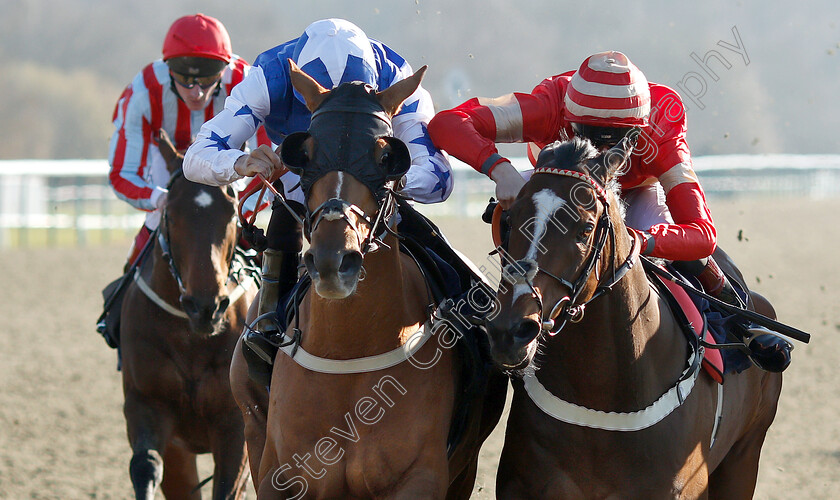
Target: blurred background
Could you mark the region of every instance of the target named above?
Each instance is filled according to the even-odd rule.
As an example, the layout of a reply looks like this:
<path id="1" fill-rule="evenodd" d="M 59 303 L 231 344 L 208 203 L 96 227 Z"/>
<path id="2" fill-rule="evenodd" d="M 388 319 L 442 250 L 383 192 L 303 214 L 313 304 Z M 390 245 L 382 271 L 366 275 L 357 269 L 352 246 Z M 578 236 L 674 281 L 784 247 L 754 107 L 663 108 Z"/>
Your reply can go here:
<path id="1" fill-rule="evenodd" d="M 678 2 L 659 0 L 637 3 L 606 0 L 594 4 L 536 0 L 386 0 L 311 0 L 296 3 L 273 0 L 201 1 L 0 0 L 0 66 L 4 68 L 0 91 L 0 247 L 107 242 L 131 237 L 144 216 L 115 198 L 107 182 L 107 153 L 114 105 L 122 90 L 145 65 L 160 56 L 163 38 L 171 23 L 180 16 L 200 12 L 219 18 L 230 32 L 234 51 L 249 61 L 265 50 L 298 36 L 310 22 L 327 17 L 345 17 L 404 56 L 416 68 L 428 63 L 430 69 L 423 84 L 432 93 L 437 109 L 450 108 L 474 96 L 493 97 L 515 91 L 528 92 L 545 77 L 576 69 L 591 53 L 612 49 L 624 51 L 651 81 L 668 85 L 681 93 L 687 108 L 689 142 L 701 180 L 709 196 L 784 195 L 819 197 L 840 195 L 840 146 L 833 135 L 840 127 L 840 112 L 835 95 L 840 79 L 840 21 L 834 0 L 814 0 L 798 10 L 783 2 L 738 1 Z M 492 181 L 455 161 L 455 190 L 449 202 L 423 208 L 432 216 L 477 216 L 493 191 Z M 522 168 L 528 167 L 522 145 L 500 145 L 500 150 Z"/>
<path id="2" fill-rule="evenodd" d="M 122 89 L 144 65 L 160 56 L 163 38 L 170 24 L 179 16 L 200 12 L 219 18 L 231 34 L 234 51 L 250 62 L 262 51 L 298 36 L 309 23 L 324 17 L 345 17 L 407 58 L 415 68 L 427 63 L 430 69 L 424 82 L 439 109 L 451 107 L 473 96 L 495 96 L 514 91 L 529 92 L 542 78 L 577 68 L 589 54 L 610 49 L 622 51 L 653 81 L 676 88 L 688 105 L 689 142 L 695 155 L 731 153 L 839 153 L 840 147 L 834 136 L 840 125 L 836 93 L 840 79 L 840 13 L 834 0 L 812 0 L 803 8 L 793 8 L 790 2 L 753 0 L 696 2 L 655 0 L 642 3 L 613 0 L 594 2 L 564 2 L 553 0 L 354 0 L 312 0 L 293 2 L 275 0 L 197 1 L 0 0 L 0 64 L 4 70 L 0 85 L 0 159 L 41 158 L 105 158 L 110 134 L 111 111 Z M 704 58 L 710 73 L 700 67 Z"/>

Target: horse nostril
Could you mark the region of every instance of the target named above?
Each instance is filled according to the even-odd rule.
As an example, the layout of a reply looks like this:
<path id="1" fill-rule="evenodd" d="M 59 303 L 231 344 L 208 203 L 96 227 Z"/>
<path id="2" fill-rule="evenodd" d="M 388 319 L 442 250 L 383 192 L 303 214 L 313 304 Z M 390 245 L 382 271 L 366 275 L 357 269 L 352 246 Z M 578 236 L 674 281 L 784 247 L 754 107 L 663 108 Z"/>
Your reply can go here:
<path id="1" fill-rule="evenodd" d="M 230 304 L 230 301 L 229 297 L 224 297 L 224 298 L 220 300 L 217 309 L 218 314 L 221 314 L 225 313 Z"/>
<path id="2" fill-rule="evenodd" d="M 514 328 L 513 333 L 514 339 L 517 343 L 528 344 L 534 340 L 539 334 L 541 330 L 540 326 L 536 321 L 529 319 L 524 319 Z"/>
<path id="3" fill-rule="evenodd" d="M 191 316 L 196 314 L 198 310 L 198 306 L 197 306 L 193 297 L 189 296 L 181 296 L 180 300 L 182 308 L 186 314 L 191 315 Z"/>
<path id="4" fill-rule="evenodd" d="M 358 273 L 362 265 L 363 258 L 359 252 L 349 252 L 343 256 L 341 263 L 339 267 L 339 272 L 343 274 L 353 274 Z"/>

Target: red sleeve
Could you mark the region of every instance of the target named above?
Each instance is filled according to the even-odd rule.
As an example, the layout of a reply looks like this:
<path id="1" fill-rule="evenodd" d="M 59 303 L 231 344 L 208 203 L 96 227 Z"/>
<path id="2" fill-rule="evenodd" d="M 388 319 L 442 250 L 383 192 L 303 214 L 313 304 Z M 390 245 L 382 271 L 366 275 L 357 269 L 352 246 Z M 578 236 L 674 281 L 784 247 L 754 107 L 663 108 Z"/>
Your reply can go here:
<path id="1" fill-rule="evenodd" d="M 489 175 L 495 165 L 504 160 L 499 154 L 495 146 L 496 130 L 495 122 L 492 112 L 485 106 L 479 105 L 479 98 L 473 98 L 452 109 L 439 112 L 432 119 L 428 125 L 429 135 L 436 147 L 442 149 L 480 172 Z"/>
<path id="2" fill-rule="evenodd" d="M 692 165 L 689 147 L 686 141 L 686 121 L 684 108 L 680 97 L 671 89 L 663 85 L 651 84 L 652 107 L 649 127 L 642 142 L 642 168 L 658 178 L 666 193 L 666 202 L 675 224 L 656 224 L 649 231 L 656 241 L 651 255 L 672 260 L 694 260 L 710 256 L 716 248 L 716 231 L 704 194 Z"/>
<path id="3" fill-rule="evenodd" d="M 514 93 L 492 99 L 482 98 L 473 98 L 452 109 L 439 112 L 431 121 L 428 127 L 429 134 L 436 146 L 471 166 L 478 171 L 489 175 L 495 165 L 506 159 L 499 155 L 495 142 L 535 142 L 543 144 L 556 140 L 562 125 L 562 105 L 565 88 L 571 75 L 569 73 L 549 78 L 540 83 L 530 94 Z"/>

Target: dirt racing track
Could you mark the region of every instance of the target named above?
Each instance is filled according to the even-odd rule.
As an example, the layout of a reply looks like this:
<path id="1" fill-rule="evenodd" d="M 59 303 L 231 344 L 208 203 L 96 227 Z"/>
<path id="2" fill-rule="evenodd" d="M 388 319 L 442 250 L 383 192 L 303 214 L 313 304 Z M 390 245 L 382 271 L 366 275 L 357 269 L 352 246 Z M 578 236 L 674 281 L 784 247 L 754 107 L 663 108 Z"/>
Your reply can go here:
<path id="1" fill-rule="evenodd" d="M 120 375 L 115 369 L 116 357 L 92 328 L 101 306 L 100 289 L 121 269 L 127 245 L 104 247 L 0 250 L 0 482 L 0 499 L 46 498 L 127 498 L 132 495 L 127 471 L 130 456 L 123 419 Z M 837 381 L 840 362 L 840 265 L 837 260 L 840 235 L 837 222 L 840 200 L 764 199 L 747 201 L 709 200 L 719 233 L 719 244 L 737 261 L 750 285 L 773 302 L 782 321 L 812 333 L 811 345 L 796 345 L 793 364 L 786 374 L 779 410 L 764 447 L 756 495 L 760 499 L 802 499 L 835 498 L 840 487 L 840 385 Z M 439 220 L 443 230 L 456 247 L 481 264 L 491 247 L 487 228 L 475 216 L 474 220 Z M 494 472 L 502 441 L 501 425 L 484 447 L 474 499 L 493 498 Z M 201 477 L 209 476 L 209 461 L 201 460 Z"/>

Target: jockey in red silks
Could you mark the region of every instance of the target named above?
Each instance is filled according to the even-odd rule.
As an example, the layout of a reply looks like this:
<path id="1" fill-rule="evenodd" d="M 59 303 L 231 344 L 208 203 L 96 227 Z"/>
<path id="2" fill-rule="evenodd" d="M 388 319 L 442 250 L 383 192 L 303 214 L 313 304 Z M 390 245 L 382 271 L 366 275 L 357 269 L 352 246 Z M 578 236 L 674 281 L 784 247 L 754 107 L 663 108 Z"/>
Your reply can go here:
<path id="1" fill-rule="evenodd" d="M 220 21 L 203 13 L 179 18 L 171 25 L 164 39 L 161 58 L 144 67 L 125 89 L 117 102 L 113 116 L 114 132 L 110 142 L 109 161 L 111 167 L 109 180 L 117 196 L 136 208 L 148 212 L 145 224 L 136 237 L 128 259 L 128 266 L 132 264 L 148 240 L 150 234 L 157 228 L 166 198 L 166 188 L 170 175 L 157 146 L 158 130 L 164 129 L 178 150 L 186 150 L 203 124 L 224 108 L 224 101 L 234 87 L 244 79 L 250 68 L 246 61 L 232 52 L 229 34 Z M 263 131 L 259 143 L 270 143 Z"/>
<path id="2" fill-rule="evenodd" d="M 129 269 L 135 262 L 160 222 L 162 208 L 165 204 L 170 173 L 157 147 L 159 130 L 165 130 L 178 150 L 186 150 L 203 124 L 223 109 L 225 100 L 233 88 L 243 80 L 250 70 L 248 63 L 232 52 L 229 34 L 221 22 L 203 14 L 182 16 L 172 24 L 164 39 L 161 58 L 145 66 L 123 91 L 115 107 L 112 119 L 115 128 L 109 147 L 110 183 L 117 196 L 136 208 L 147 212 L 145 223 L 136 236 L 124 268 Z M 97 328 L 112 345 L 116 343 L 116 326 L 108 326 L 119 314 L 118 292 L 123 288 L 121 277 L 103 290 L 106 301 L 106 310 Z M 271 143 L 261 128 L 250 141 L 251 147 Z M 106 334 L 106 328 L 115 330 Z M 245 184 L 235 187 L 245 189 Z"/>
<path id="3" fill-rule="evenodd" d="M 427 128 L 435 145 L 493 179 L 500 205 L 508 209 L 526 180 L 496 148 L 496 142 L 529 142 L 528 155 L 534 163 L 540 148 L 556 141 L 578 136 L 589 139 L 596 148 L 603 150 L 613 146 L 637 126 L 641 131 L 627 171 L 618 178 L 627 207 L 625 223 L 642 237 L 644 255 L 676 261 L 680 268 L 696 276 L 708 293 L 728 302 L 737 303 L 737 294 L 711 256 L 716 248 L 716 232 L 703 190 L 694 171 L 686 138 L 686 117 L 681 97 L 667 86 L 648 82 L 643 73 L 621 52 L 609 51 L 588 56 L 577 70 L 546 78 L 529 93 L 514 93 L 493 99 L 473 98 L 452 109 L 438 112 Z M 788 348 L 783 340 L 771 335 L 771 348 Z"/>

